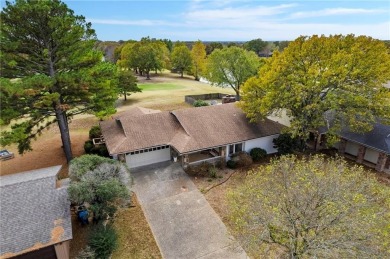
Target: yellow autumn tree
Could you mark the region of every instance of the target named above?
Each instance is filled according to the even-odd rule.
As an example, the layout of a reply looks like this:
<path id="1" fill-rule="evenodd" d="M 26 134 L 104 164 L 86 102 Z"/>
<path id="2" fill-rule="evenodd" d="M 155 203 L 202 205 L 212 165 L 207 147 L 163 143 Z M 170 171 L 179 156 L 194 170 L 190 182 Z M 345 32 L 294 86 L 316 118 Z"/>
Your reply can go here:
<path id="1" fill-rule="evenodd" d="M 197 41 L 196 41 L 192 47 L 191 52 L 191 54 L 193 62 L 192 72 L 193 72 L 195 79 L 195 80 L 199 81 L 199 76 L 204 70 L 206 59 L 206 46 L 199 40 Z"/>
<path id="2" fill-rule="evenodd" d="M 381 183 L 372 175 L 367 174 L 362 167 L 355 166 L 351 167 L 341 158 L 326 158 L 322 156 L 316 156 L 304 159 L 299 159 L 294 156 L 283 156 L 279 159 L 272 161 L 269 165 L 261 167 L 250 172 L 244 183 L 229 194 L 228 199 L 230 207 L 230 220 L 233 233 L 247 252 L 254 258 L 390 258 L 390 244 L 389 240 L 390 228 L 390 196 L 389 188 Z"/>
<path id="3" fill-rule="evenodd" d="M 252 121 L 260 119 L 272 114 L 287 112 L 291 120 L 291 127 L 286 129 L 291 133 L 304 139 L 308 137 L 308 130 L 324 126 L 328 128 L 329 136 L 336 136 L 341 129 L 347 127 L 350 131 L 361 132 L 369 131 L 378 118 L 385 124 L 390 124 L 390 89 L 383 87 L 386 82 L 390 80 L 390 56 L 384 42 L 365 36 L 355 36 L 351 34 L 346 36 L 338 35 L 328 37 L 324 36 L 299 37 L 288 45 L 282 53 L 275 53 L 259 71 L 258 75 L 247 80 L 242 89 L 241 107 Z"/>

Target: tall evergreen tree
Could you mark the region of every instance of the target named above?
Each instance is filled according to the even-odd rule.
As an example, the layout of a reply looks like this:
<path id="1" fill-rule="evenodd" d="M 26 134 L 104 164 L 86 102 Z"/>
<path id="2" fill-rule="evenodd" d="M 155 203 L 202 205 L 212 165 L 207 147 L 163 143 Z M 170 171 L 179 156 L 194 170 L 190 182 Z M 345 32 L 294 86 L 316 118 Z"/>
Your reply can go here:
<path id="1" fill-rule="evenodd" d="M 12 119 L 16 122 L 8 132 L 3 132 L 1 140 L 2 146 L 17 142 L 20 154 L 31 149 L 31 139 L 36 137 L 46 126 L 57 121 L 60 130 L 63 147 L 68 161 L 72 160 L 72 155 L 68 123 L 68 118 L 76 114 L 84 112 L 91 112 L 101 117 L 111 114 L 115 111 L 113 104 L 117 97 L 116 80 L 110 80 L 117 71 L 114 65 L 102 62 L 102 53 L 93 48 L 96 39 L 95 32 L 82 16 L 77 15 L 59 0 L 47 1 L 17 0 L 13 3 L 7 2 L 1 13 L 1 42 L 0 53 L 2 82 L 1 87 L 1 99 L 8 105 L 1 105 L 2 118 L 1 123 L 8 124 Z M 50 116 L 55 116 L 54 120 L 50 120 Z M 20 80 L 9 81 L 16 78 Z"/>

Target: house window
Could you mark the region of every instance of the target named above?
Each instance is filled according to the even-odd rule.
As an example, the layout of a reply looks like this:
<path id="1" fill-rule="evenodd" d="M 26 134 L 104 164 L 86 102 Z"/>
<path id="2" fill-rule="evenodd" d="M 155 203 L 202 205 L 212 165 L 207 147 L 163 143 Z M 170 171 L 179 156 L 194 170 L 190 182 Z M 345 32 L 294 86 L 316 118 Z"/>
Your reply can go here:
<path id="1" fill-rule="evenodd" d="M 243 151 L 243 143 L 239 143 L 235 144 L 229 145 L 229 155 L 231 155 L 231 154 Z"/>
<path id="2" fill-rule="evenodd" d="M 238 152 L 244 151 L 243 150 L 243 143 L 238 143 L 240 144 L 235 144 L 235 153 Z"/>
<path id="3" fill-rule="evenodd" d="M 229 155 L 230 155 L 234 153 L 234 145 L 229 145 Z"/>

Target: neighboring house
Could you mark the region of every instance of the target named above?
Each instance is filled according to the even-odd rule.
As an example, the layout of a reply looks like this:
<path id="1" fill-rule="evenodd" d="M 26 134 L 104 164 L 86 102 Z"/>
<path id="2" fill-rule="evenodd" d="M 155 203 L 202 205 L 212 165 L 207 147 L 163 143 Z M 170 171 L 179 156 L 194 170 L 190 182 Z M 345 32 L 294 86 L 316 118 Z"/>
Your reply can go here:
<path id="1" fill-rule="evenodd" d="M 69 242 L 72 238 L 72 232 L 70 212 L 70 203 L 68 199 L 67 186 L 67 181 L 57 181 L 57 174 L 62 166 L 55 166 L 0 177 L 0 258 L 16 258 L 20 259 L 35 258 L 47 259 L 48 258 L 54 258 L 65 259 L 69 258 Z"/>
<path id="2" fill-rule="evenodd" d="M 390 126 L 385 125 L 378 123 L 376 123 L 371 131 L 364 133 L 355 133 L 347 131 L 343 131 L 340 135 L 340 141 L 335 146 L 338 150 L 340 154 L 344 155 L 349 158 L 353 159 L 358 163 L 367 165 L 376 169 L 377 171 L 390 173 Z M 325 134 L 323 129 L 320 136 L 317 140 L 316 147 L 317 150 L 325 147 Z"/>
<path id="3" fill-rule="evenodd" d="M 183 109 L 170 112 L 153 110 L 142 108 L 135 108 L 115 117 L 111 120 L 101 122 L 100 126 L 110 155 L 117 159 L 124 161 L 132 168 L 170 160 L 177 161 L 184 167 L 205 162 L 226 162 L 231 154 L 241 151 L 249 152 L 252 148 L 259 147 L 265 149 L 268 154 L 278 152 L 273 146 L 273 139 L 277 137 L 284 126 L 268 119 L 258 123 L 250 123 L 246 116 L 234 103 L 227 104 Z"/>

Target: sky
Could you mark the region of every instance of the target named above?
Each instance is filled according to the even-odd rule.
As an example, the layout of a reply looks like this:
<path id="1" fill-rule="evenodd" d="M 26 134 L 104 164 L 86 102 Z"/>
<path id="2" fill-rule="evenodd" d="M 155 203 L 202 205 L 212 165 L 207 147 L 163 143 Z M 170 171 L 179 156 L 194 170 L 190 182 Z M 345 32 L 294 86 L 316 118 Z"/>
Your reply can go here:
<path id="1" fill-rule="evenodd" d="M 166 38 L 174 41 L 178 40 L 227 41 L 246 41 L 258 38 L 269 41 L 282 40 L 292 40 L 302 35 L 309 36 L 315 34 L 319 35 L 344 34 L 366 35 L 383 40 L 390 40 L 390 0 L 371 1 L 353 0 L 341 1 L 331 0 L 325 1 L 309 0 L 287 1 L 269 1 L 259 0 L 255 1 L 243 0 L 162 0 L 158 1 L 146 0 L 142 1 L 128 0 L 117 1 L 91 0 L 62 0 L 77 14 L 85 16 L 86 20 L 91 22 L 99 40 L 113 41 L 134 39 L 138 40 L 142 37 L 149 36 L 153 38 Z"/>

